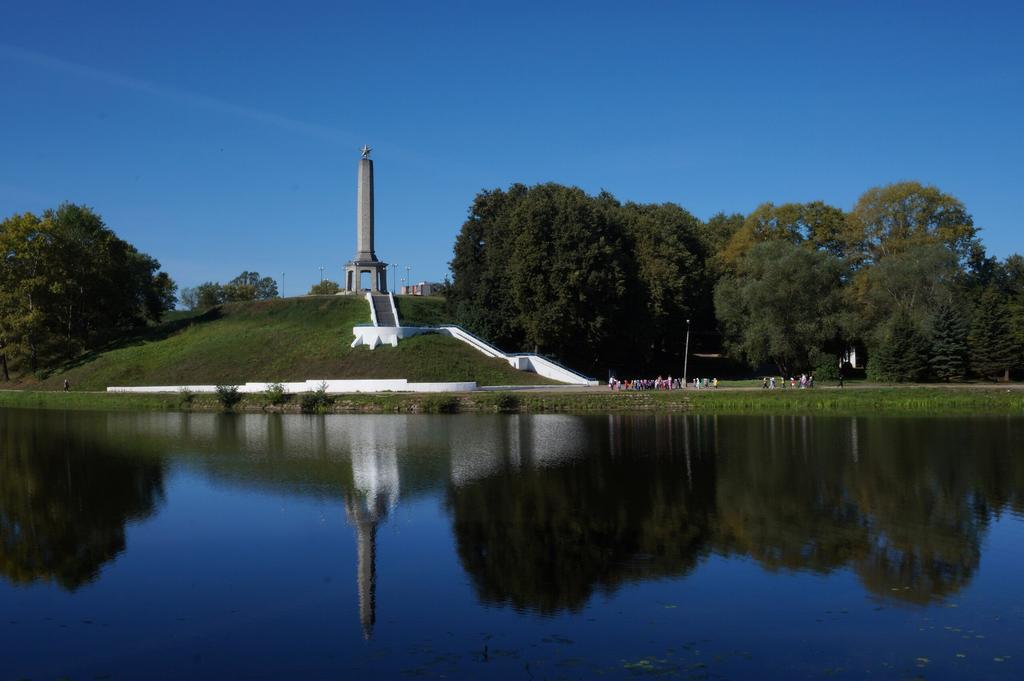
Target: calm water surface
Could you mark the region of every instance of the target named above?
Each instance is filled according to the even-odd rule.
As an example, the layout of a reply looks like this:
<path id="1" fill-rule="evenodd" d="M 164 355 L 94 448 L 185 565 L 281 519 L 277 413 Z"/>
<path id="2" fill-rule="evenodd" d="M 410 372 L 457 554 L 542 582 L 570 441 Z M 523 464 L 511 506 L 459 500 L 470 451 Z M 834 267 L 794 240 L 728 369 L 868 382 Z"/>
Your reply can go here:
<path id="1" fill-rule="evenodd" d="M 521 416 L 301 416 L 72 413 L 0 410 L 0 679 L 231 679 L 492 678 L 498 679 L 683 678 L 925 678 L 1020 679 L 1024 671 L 1024 418 Z"/>

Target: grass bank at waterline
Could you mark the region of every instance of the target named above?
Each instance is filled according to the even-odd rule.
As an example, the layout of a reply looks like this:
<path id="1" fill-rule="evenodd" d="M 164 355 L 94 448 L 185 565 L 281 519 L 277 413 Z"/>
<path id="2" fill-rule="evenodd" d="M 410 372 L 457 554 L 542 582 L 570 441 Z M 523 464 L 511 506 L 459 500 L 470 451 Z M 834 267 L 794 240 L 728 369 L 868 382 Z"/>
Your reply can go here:
<path id="1" fill-rule="evenodd" d="M 222 305 L 202 314 L 176 313 L 160 325 L 119 340 L 102 349 L 79 357 L 43 378 L 21 377 L 15 387 L 30 389 L 59 389 L 66 378 L 75 390 L 101 391 L 111 386 L 240 384 L 247 382 L 359 378 L 404 378 L 412 382 L 476 381 L 479 385 L 513 385 L 554 383 L 536 374 L 518 371 L 501 360 L 488 357 L 456 339 L 441 335 L 422 335 L 402 341 L 397 347 L 351 348 L 353 326 L 370 322 L 369 306 L 363 298 L 354 296 L 314 296 Z M 443 300 L 433 299 L 406 301 L 399 298 L 404 324 L 429 326 L 444 316 Z"/>
<path id="2" fill-rule="evenodd" d="M 290 395 L 283 404 L 274 405 L 264 394 L 244 395 L 232 410 L 237 412 L 398 413 L 457 413 L 462 412 L 557 413 L 745 413 L 882 415 L 887 414 L 1024 414 L 1024 388 L 963 386 L 959 387 L 867 387 L 851 389 L 820 388 L 806 391 L 759 391 L 723 390 L 656 392 L 564 391 L 557 390 L 452 394 L 391 393 L 334 395 L 316 401 L 302 395 Z M 11 407 L 55 409 L 223 411 L 216 395 L 139 394 L 13 390 L 0 392 L 0 408 Z"/>

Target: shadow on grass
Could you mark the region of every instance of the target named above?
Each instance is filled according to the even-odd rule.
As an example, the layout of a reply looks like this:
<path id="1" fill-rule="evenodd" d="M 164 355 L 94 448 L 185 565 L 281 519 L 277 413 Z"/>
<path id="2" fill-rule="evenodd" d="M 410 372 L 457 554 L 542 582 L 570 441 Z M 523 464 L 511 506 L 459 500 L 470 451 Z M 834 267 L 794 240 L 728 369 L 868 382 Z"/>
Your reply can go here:
<path id="1" fill-rule="evenodd" d="M 221 306 L 217 306 L 197 315 L 180 318 L 165 322 L 155 326 L 134 330 L 128 334 L 102 344 L 52 369 L 41 375 L 44 380 L 55 374 L 60 374 L 88 364 L 104 354 L 111 351 L 163 340 L 194 325 L 215 321 L 223 317 Z"/>

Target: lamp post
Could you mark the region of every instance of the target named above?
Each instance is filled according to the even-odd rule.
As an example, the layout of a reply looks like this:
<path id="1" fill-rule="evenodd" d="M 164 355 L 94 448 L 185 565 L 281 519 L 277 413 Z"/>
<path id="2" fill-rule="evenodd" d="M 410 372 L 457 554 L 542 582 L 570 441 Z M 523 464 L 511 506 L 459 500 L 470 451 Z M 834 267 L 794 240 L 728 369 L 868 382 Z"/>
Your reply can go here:
<path id="1" fill-rule="evenodd" d="M 687 388 L 688 359 L 690 332 L 690 319 L 686 320 L 687 325 L 684 358 L 683 387 Z"/>
<path id="2" fill-rule="evenodd" d="M 320 272 L 320 283 L 322 284 L 324 280 L 324 273 L 325 267 L 321 265 L 319 268 Z"/>
<path id="3" fill-rule="evenodd" d="M 406 286 L 410 287 L 412 286 L 411 277 L 411 265 L 406 265 L 407 276 L 406 277 Z M 407 287 L 407 294 L 410 292 Z"/>
<path id="4" fill-rule="evenodd" d="M 281 284 L 280 297 L 284 299 L 284 286 L 285 274 L 283 271 L 281 274 Z"/>

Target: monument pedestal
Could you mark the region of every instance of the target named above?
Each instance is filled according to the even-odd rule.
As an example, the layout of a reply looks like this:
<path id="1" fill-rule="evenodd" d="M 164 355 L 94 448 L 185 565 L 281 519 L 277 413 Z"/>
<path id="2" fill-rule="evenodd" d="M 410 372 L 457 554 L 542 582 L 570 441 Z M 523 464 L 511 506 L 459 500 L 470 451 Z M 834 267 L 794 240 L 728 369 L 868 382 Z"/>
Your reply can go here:
<path id="1" fill-rule="evenodd" d="M 388 264 L 377 260 L 356 260 L 346 263 L 345 272 L 344 291 L 351 293 L 358 293 L 364 290 L 368 290 L 373 293 L 387 293 L 387 270 Z M 368 288 L 361 286 L 361 277 L 365 273 L 370 275 L 370 284 Z"/>

